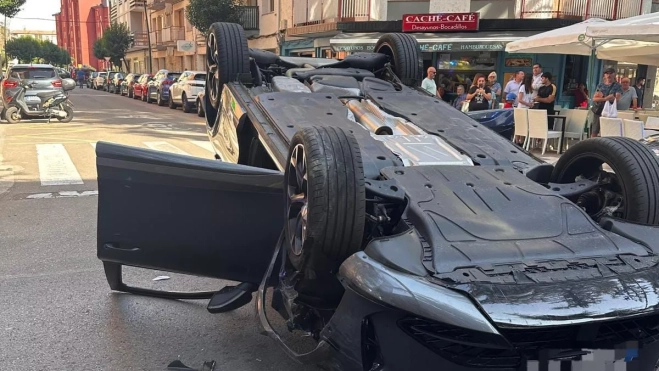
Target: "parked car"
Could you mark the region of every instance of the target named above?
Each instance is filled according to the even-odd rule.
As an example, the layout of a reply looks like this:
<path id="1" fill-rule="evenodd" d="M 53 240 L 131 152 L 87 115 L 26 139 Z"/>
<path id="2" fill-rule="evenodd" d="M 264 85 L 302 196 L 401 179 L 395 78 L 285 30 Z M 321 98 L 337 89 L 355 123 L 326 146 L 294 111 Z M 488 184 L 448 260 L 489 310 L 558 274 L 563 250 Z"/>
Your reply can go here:
<path id="1" fill-rule="evenodd" d="M 109 72 L 105 90 L 109 92 L 114 94 L 118 94 L 121 81 L 123 81 L 124 77 L 124 73 L 112 71 L 113 72 Z"/>
<path id="2" fill-rule="evenodd" d="M 86 80 L 86 84 L 88 88 L 93 88 L 94 86 L 94 81 L 98 75 L 98 72 L 91 72 L 88 79 Z"/>
<path id="3" fill-rule="evenodd" d="M 139 79 L 134 85 L 133 90 L 133 99 L 139 99 L 146 102 L 147 98 L 147 93 L 146 95 L 148 84 L 153 78 L 153 74 L 142 74 Z"/>
<path id="4" fill-rule="evenodd" d="M 204 90 L 206 77 L 206 71 L 185 71 L 170 88 L 169 101 L 169 107 L 175 109 L 179 106 L 181 106 L 184 112 L 189 113 L 196 107 L 198 94 Z"/>
<path id="5" fill-rule="evenodd" d="M 631 137 L 586 138 L 565 151 L 556 164 L 547 163 L 420 88 L 423 73 L 418 39 L 407 33 L 388 33 L 380 36 L 371 53 L 355 53 L 342 60 L 286 57 L 249 47 L 243 28 L 233 23 L 213 23 L 208 33 L 209 55 L 218 72 L 205 86 L 207 133 L 221 162 L 100 141 L 97 145 L 98 214 L 96 250 L 111 290 L 172 299 L 207 299 L 209 313 L 227 313 L 255 301 L 257 326 L 297 362 L 318 364 L 325 370 L 363 371 L 368 370 L 530 370 L 531 361 L 540 361 L 539 369 L 548 369 L 549 360 L 568 366 L 606 353 L 609 363 L 630 351 L 636 358 L 623 366 L 630 370 L 654 371 L 659 361 L 659 168 L 654 152 Z M 215 292 L 172 292 L 132 286 L 122 280 L 123 265 L 236 281 Z M 303 338 L 314 342 L 312 347 L 298 344 Z"/>
<path id="6" fill-rule="evenodd" d="M 108 76 L 108 72 L 104 71 L 98 72 L 98 73 L 96 77 L 93 81 L 93 88 L 96 90 L 103 90 Z"/>
<path id="7" fill-rule="evenodd" d="M 125 78 L 121 83 L 120 92 L 121 95 L 124 96 L 131 98 L 133 97 L 134 86 L 135 84 L 139 79 L 141 75 L 142 74 L 130 73 Z"/>
<path id="8" fill-rule="evenodd" d="M 22 90 L 19 86 L 19 83 L 30 84 L 31 88 L 26 91 L 24 101 L 29 106 L 33 104 L 41 104 L 41 98 L 37 95 L 59 91 L 64 91 L 62 85 L 62 78 L 59 76 L 58 71 L 55 67 L 49 64 L 17 64 L 8 68 L 5 79 L 3 79 L 0 89 L 0 96 L 2 97 L 3 113 L 16 93 Z"/>
<path id="9" fill-rule="evenodd" d="M 197 113 L 199 117 L 204 117 L 205 115 L 205 98 L 204 100 L 205 95 L 205 91 L 203 91 L 198 94 L 196 101 Z"/>
<path id="10" fill-rule="evenodd" d="M 147 102 L 149 103 L 156 102 L 159 106 L 163 106 L 169 101 L 170 86 L 183 74 L 180 72 L 172 72 L 164 69 L 158 71 L 155 75 L 152 81 L 147 84 Z"/>

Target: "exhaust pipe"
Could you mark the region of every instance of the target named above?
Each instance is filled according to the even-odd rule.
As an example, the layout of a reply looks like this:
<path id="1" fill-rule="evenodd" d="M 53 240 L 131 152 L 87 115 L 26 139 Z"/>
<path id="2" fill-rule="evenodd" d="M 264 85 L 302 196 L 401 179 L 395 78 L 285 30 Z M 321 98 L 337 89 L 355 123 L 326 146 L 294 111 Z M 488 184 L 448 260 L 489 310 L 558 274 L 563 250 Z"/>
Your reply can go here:
<path id="1" fill-rule="evenodd" d="M 361 102 L 357 100 L 349 100 L 346 104 L 359 122 L 377 135 L 425 135 L 426 133 L 411 123 L 403 119 L 389 115 L 383 112 L 374 104 L 370 101 L 366 100 Z"/>

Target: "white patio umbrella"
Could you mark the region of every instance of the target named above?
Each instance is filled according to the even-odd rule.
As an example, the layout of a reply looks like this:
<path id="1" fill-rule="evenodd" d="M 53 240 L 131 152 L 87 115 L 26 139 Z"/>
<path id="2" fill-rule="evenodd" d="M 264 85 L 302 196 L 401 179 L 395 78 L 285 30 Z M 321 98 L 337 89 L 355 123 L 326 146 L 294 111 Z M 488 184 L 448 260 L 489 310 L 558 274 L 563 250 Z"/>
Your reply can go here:
<path id="1" fill-rule="evenodd" d="M 607 22 L 605 26 L 598 24 L 588 25 L 584 34 L 585 37 L 601 40 L 604 44 L 605 48 L 600 48 L 597 52 L 597 56 L 602 59 L 607 59 L 641 64 L 654 65 L 659 65 L 659 13 L 650 13 L 633 17 L 625 18 L 614 21 Z"/>
<path id="2" fill-rule="evenodd" d="M 587 41 L 582 35 L 584 35 L 588 26 L 595 25 L 604 25 L 609 23 L 609 21 L 597 18 L 592 18 L 576 24 L 541 33 L 508 43 L 505 50 L 509 53 L 527 53 L 550 54 L 564 54 L 583 55 L 590 56 L 594 48 L 590 38 Z"/>

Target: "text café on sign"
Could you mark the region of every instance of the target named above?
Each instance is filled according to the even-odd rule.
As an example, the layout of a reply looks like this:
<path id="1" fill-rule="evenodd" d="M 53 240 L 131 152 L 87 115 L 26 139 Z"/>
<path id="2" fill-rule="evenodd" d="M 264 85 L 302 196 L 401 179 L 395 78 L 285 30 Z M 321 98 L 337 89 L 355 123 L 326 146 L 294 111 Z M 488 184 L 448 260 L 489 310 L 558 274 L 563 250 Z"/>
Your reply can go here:
<path id="1" fill-rule="evenodd" d="M 479 27 L 479 13 L 474 12 L 470 13 L 449 13 L 427 14 L 407 14 L 403 15 L 403 32 L 425 32 L 478 31 Z"/>

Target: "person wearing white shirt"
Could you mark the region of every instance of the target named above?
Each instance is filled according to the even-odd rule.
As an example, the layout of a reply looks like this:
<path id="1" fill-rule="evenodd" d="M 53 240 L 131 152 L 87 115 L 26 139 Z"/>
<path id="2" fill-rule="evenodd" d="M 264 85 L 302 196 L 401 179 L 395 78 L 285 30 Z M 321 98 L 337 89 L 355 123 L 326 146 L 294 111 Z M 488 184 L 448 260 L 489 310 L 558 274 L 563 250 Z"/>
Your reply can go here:
<path id="1" fill-rule="evenodd" d="M 437 88 L 435 80 L 436 69 L 432 66 L 427 69 L 427 76 L 422 82 L 421 87 L 429 93 L 434 96 L 441 98 L 439 91 Z"/>
<path id="2" fill-rule="evenodd" d="M 518 108 L 528 109 L 533 107 L 535 103 L 535 98 L 537 95 L 537 89 L 534 88 L 534 76 L 530 75 L 525 77 L 522 85 L 520 87 L 518 94 L 519 103 Z"/>
<path id="3" fill-rule="evenodd" d="M 510 93 L 518 94 L 520 86 L 521 86 L 524 78 L 524 71 L 519 70 L 516 74 L 513 80 L 509 81 L 506 85 L 503 92 L 502 96 L 506 96 Z M 513 102 L 513 107 L 518 107 L 518 98 Z"/>
<path id="4" fill-rule="evenodd" d="M 537 63 L 533 65 L 533 90 L 536 91 L 543 85 L 542 80 L 542 72 L 543 74 L 541 63 Z"/>

